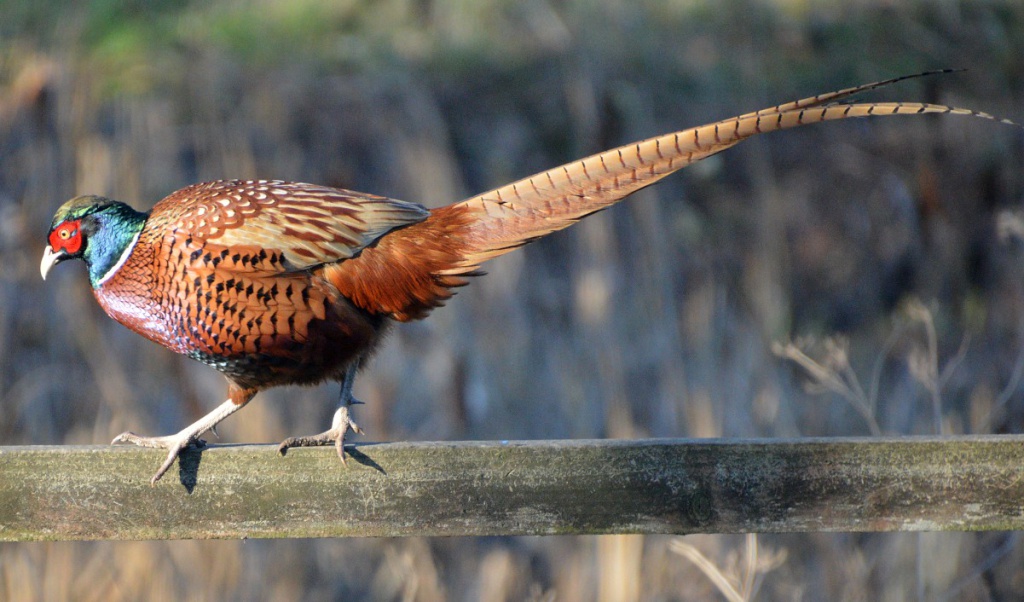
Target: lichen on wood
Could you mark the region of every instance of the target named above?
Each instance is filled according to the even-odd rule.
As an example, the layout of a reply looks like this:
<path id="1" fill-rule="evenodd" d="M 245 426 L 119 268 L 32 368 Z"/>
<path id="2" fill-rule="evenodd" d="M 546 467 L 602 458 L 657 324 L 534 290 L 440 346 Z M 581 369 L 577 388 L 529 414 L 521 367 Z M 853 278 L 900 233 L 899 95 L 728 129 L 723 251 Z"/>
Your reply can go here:
<path id="1" fill-rule="evenodd" d="M 949 530 L 1004 530 L 1024 528 L 1024 436 L 931 438 L 755 440 L 602 440 L 364 444 L 351 447 L 351 462 L 342 466 L 332 448 L 296 449 L 281 458 L 273 445 L 215 445 L 188 453 L 161 483 L 151 486 L 148 479 L 164 452 L 130 447 L 0 447 L 0 540 L 55 540 L 545 534 Z"/>

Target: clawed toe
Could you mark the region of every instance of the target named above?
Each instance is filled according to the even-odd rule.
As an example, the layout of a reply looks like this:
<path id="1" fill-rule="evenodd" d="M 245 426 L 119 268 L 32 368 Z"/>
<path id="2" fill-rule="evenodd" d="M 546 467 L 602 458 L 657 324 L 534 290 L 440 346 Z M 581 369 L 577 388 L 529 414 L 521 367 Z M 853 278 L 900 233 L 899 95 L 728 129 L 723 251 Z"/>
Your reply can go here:
<path id="1" fill-rule="evenodd" d="M 147 438 L 139 436 L 134 433 L 129 431 L 125 431 L 117 436 L 111 441 L 111 445 L 124 444 L 133 444 L 145 447 L 152 447 L 145 444 Z"/>
<path id="2" fill-rule="evenodd" d="M 129 431 L 125 431 L 113 439 L 111 445 L 124 444 L 133 444 L 141 447 L 167 449 L 184 449 L 190 446 L 198 448 L 202 448 L 206 446 L 206 441 L 195 437 L 180 434 L 160 437 L 149 437 L 141 436 Z"/>

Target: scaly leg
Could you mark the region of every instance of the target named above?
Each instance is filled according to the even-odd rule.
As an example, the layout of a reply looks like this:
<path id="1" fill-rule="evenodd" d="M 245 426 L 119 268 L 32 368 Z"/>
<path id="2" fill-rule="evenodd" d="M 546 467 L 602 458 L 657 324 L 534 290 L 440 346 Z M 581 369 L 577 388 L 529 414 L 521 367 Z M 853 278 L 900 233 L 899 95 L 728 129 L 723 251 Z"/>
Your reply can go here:
<path id="1" fill-rule="evenodd" d="M 350 406 L 363 403 L 352 396 L 352 389 L 358 367 L 357 363 L 353 364 L 347 370 L 342 382 L 339 407 L 333 416 L 331 429 L 316 435 L 301 437 L 293 437 L 285 440 L 279 446 L 279 454 L 285 455 L 288 449 L 294 447 L 300 447 L 321 446 L 333 444 L 342 463 L 346 463 L 344 448 L 344 442 L 345 434 L 350 430 L 359 434 L 363 433 L 362 429 L 351 419 Z"/>
<path id="2" fill-rule="evenodd" d="M 214 430 L 217 424 L 243 407 L 255 394 L 256 390 L 243 390 L 236 387 L 232 384 L 229 388 L 229 398 L 212 411 L 197 421 L 176 434 L 160 437 L 143 437 L 127 431 L 114 438 L 111 444 L 128 443 L 144 447 L 167 449 L 169 454 L 165 460 L 151 480 L 153 486 L 167 471 L 171 467 L 182 451 L 192 445 L 202 447 L 206 443 L 198 437 L 209 431 Z"/>

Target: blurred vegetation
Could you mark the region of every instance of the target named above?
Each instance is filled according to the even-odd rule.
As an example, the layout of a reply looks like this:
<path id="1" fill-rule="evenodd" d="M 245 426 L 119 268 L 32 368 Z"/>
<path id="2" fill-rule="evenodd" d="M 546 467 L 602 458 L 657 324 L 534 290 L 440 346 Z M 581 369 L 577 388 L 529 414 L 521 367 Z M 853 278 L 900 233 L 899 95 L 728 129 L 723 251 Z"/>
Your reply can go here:
<path id="1" fill-rule="evenodd" d="M 966 67 L 966 72 L 901 84 L 869 98 L 943 102 L 1024 120 L 1024 6 L 1017 2 L 665 0 L 424 0 L 102 1 L 5 0 L 0 21 L 0 426 L 2 444 L 102 443 L 127 428 L 150 434 L 172 433 L 222 399 L 224 382 L 215 373 L 144 341 L 109 320 L 93 302 L 81 266 L 56 269 L 44 286 L 37 274 L 43 237 L 55 207 L 74 194 L 101 193 L 147 208 L 167 193 L 195 181 L 223 178 L 283 178 L 341 186 L 439 206 L 608 147 L 846 86 L 935 68 Z M 1022 432 L 1021 379 L 1024 369 L 1024 276 L 1020 258 L 1023 139 L 1019 131 L 978 120 L 944 117 L 872 120 L 818 126 L 759 138 L 686 170 L 609 211 L 487 266 L 489 272 L 425 322 L 401 326 L 355 385 L 367 439 L 845 435 Z M 567 538 L 3 545 L 0 550 L 1 599 L 275 598 L 474 599 L 717 599 L 716 587 L 664 537 Z M 759 593 L 769 599 L 1013 599 L 1024 595 L 1024 553 L 1015 534 L 849 535 L 761 536 L 774 561 Z M 266 392 L 220 430 L 227 441 L 269 441 L 320 430 L 332 414 L 333 389 Z M 696 537 L 685 540 L 727 573 L 739 565 L 739 537 Z"/>

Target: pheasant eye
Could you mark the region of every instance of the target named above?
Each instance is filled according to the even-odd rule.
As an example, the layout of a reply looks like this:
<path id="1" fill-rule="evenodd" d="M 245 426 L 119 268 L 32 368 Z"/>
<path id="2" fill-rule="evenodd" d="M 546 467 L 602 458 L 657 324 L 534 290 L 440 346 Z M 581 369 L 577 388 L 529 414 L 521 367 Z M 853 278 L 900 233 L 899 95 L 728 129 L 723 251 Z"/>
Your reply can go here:
<path id="1" fill-rule="evenodd" d="M 81 249 L 82 243 L 82 238 L 80 234 L 79 221 L 63 224 L 51 233 L 50 238 L 50 245 L 55 250 L 63 250 L 71 254 L 77 253 Z"/>

